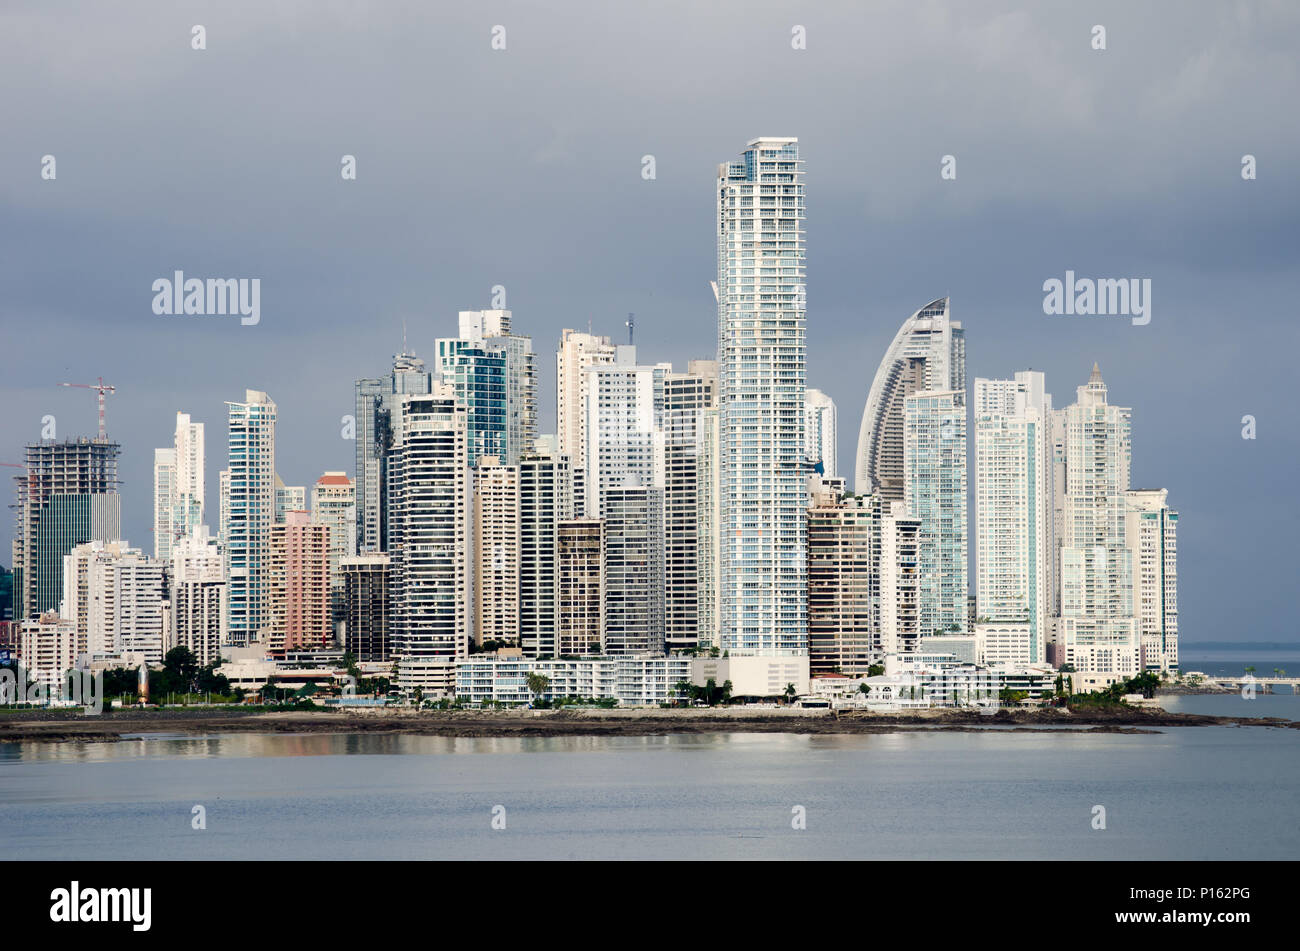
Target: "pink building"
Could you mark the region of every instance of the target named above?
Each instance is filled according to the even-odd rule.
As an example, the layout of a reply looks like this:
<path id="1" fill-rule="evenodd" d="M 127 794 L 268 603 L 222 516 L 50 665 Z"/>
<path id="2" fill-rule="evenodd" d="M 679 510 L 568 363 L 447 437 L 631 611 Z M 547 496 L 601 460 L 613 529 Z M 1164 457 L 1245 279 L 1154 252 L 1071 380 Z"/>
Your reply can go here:
<path id="1" fill-rule="evenodd" d="M 270 606 L 270 650 L 273 655 L 282 656 L 288 651 L 326 648 L 332 646 L 329 563 L 330 545 L 330 529 L 328 525 L 312 523 L 306 511 L 289 511 L 285 523 L 272 527 L 269 566 Z"/>

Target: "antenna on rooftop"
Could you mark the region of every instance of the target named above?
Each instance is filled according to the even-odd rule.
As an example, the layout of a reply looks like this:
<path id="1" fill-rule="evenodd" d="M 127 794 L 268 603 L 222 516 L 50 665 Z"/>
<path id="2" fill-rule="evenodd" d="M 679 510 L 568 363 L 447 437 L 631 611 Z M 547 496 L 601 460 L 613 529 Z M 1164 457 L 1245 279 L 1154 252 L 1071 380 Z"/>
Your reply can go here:
<path id="1" fill-rule="evenodd" d="M 629 313 L 626 323 L 629 333 L 629 345 L 634 345 L 634 313 Z"/>

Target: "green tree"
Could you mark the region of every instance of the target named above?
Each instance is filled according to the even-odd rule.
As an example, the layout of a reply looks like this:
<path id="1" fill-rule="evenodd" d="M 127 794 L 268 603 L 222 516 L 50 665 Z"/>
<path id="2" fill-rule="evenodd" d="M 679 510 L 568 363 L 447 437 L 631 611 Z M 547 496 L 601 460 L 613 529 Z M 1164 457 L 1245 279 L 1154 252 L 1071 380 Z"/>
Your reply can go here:
<path id="1" fill-rule="evenodd" d="M 550 678 L 544 675 L 533 673 L 529 673 L 526 677 L 526 683 L 529 690 L 533 695 L 535 702 L 540 702 L 542 694 L 549 690 L 551 683 Z"/>

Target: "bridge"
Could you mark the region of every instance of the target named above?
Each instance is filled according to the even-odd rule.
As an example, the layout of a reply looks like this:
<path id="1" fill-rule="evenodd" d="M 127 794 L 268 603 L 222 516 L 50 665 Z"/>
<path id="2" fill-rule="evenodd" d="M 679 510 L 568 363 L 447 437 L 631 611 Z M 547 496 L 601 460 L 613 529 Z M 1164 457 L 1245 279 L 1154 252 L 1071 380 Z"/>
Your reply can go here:
<path id="1" fill-rule="evenodd" d="M 1243 675 L 1239 677 L 1212 677 L 1206 678 L 1212 683 L 1225 688 L 1238 690 L 1251 683 L 1262 693 L 1274 693 L 1273 687 L 1281 685 L 1289 686 L 1293 694 L 1300 693 L 1300 676 L 1292 677 L 1258 677 L 1251 675 Z"/>

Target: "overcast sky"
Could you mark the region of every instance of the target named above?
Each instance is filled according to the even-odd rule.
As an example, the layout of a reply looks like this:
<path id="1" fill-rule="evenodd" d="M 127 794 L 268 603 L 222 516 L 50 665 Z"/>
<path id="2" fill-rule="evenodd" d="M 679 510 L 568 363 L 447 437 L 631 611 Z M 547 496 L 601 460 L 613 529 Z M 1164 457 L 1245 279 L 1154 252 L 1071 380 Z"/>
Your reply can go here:
<path id="1" fill-rule="evenodd" d="M 622 337 L 632 311 L 644 362 L 713 356 L 716 345 L 714 195 L 716 169 L 758 135 L 798 135 L 807 170 L 808 379 L 838 403 L 841 474 L 850 474 L 869 379 L 900 322 L 925 302 L 946 294 L 968 333 L 968 379 L 1041 368 L 1060 407 L 1099 361 L 1113 402 L 1133 407 L 1133 486 L 1166 486 L 1178 511 L 1182 639 L 1294 640 L 1297 562 L 1296 278 L 1300 143 L 1296 120 L 1300 6 L 1290 1 L 1014 4 L 994 2 L 472 3 L 206 3 L 104 4 L 7 1 L 0 17 L 0 461 L 17 462 L 49 413 L 61 437 L 94 433 L 94 396 L 55 385 L 103 377 L 120 388 L 108 401 L 109 434 L 122 443 L 123 535 L 150 551 L 152 448 L 169 444 L 177 409 L 208 425 L 207 522 L 217 523 L 216 472 L 225 465 L 225 401 L 262 388 L 279 404 L 277 467 L 288 484 L 310 484 L 325 469 L 353 469 L 353 444 L 339 437 L 357 377 L 383 374 L 407 324 L 410 348 L 431 360 L 435 337 L 455 335 L 457 310 L 488 307 L 492 285 L 505 285 L 517 332 L 532 334 L 540 368 L 541 431 L 554 428 L 554 346 L 564 326 Z M 153 315 L 151 283 L 180 269 L 192 277 L 260 277 L 262 322 Z M 1044 315 L 1042 283 L 1069 268 L 1080 276 L 1152 279 L 1152 322 Z M 0 528 L 0 562 L 10 563 L 11 517 Z M 357 180 L 340 178 L 342 155 L 356 155 Z M 956 180 L 940 180 L 943 155 L 956 156 Z M 1258 439 L 1240 438 L 1244 414 L 1256 416 Z M 1258 179 L 1242 180 L 1244 154 L 1257 157 Z M 43 155 L 56 156 L 57 179 L 41 180 Z M 191 49 L 192 25 L 206 27 L 206 50 Z M 1106 50 L 1092 50 L 1093 25 L 1106 27 Z M 806 50 L 791 49 L 794 25 L 806 27 Z M 655 156 L 656 179 L 642 179 L 642 155 Z M 490 48 L 496 24 L 505 27 L 506 49 Z"/>

